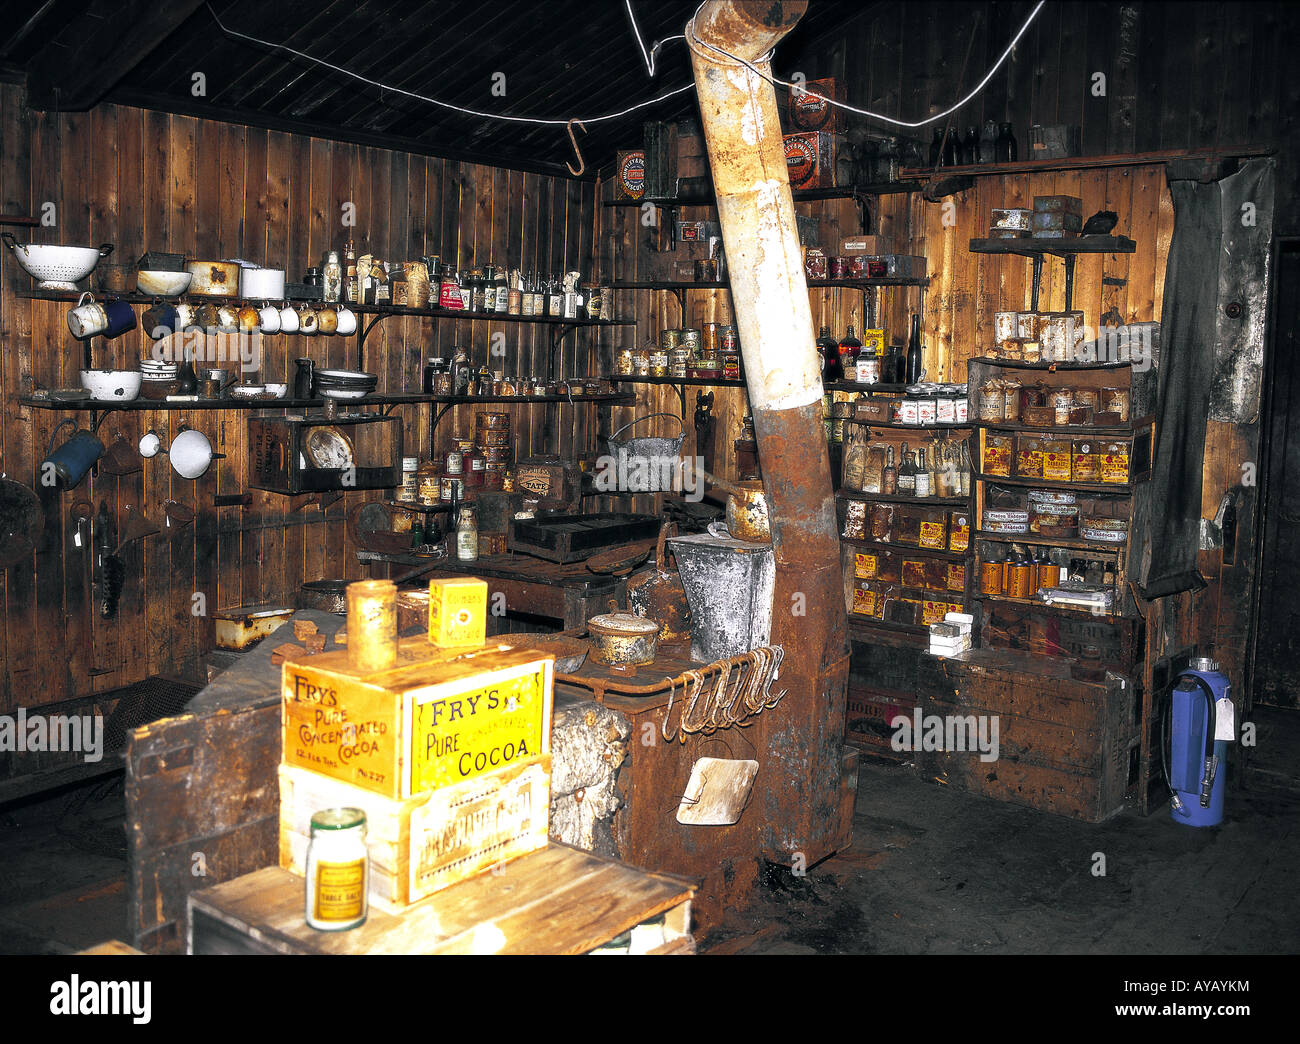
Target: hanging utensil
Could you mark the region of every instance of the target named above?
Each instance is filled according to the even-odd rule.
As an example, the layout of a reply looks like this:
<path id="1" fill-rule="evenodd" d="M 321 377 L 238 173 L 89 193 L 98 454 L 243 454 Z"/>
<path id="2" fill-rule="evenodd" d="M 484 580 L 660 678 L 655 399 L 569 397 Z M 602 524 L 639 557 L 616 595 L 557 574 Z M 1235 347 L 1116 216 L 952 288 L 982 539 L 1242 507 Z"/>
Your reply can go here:
<path id="1" fill-rule="evenodd" d="M 108 475 L 123 476 L 142 471 L 143 467 L 139 455 L 119 429 L 114 428 L 111 433 L 112 441 L 101 459 L 101 467 Z"/>
<path id="2" fill-rule="evenodd" d="M 100 615 L 107 619 L 115 615 L 125 576 L 125 565 L 116 553 L 116 527 L 105 500 L 101 500 L 100 508 L 94 521 L 94 535 L 96 554 L 93 584 L 97 590 L 97 604 Z"/>
<path id="3" fill-rule="evenodd" d="M 160 527 L 145 516 L 142 511 L 137 511 L 133 506 L 128 504 L 126 508 L 127 521 L 123 528 L 122 537 L 116 548 L 115 553 L 120 554 L 126 545 L 140 539 L 160 532 Z"/>
<path id="4" fill-rule="evenodd" d="M 34 491 L 29 487 L 0 475 L 0 569 L 12 565 L 30 556 L 35 550 L 44 526 L 44 512 Z"/>

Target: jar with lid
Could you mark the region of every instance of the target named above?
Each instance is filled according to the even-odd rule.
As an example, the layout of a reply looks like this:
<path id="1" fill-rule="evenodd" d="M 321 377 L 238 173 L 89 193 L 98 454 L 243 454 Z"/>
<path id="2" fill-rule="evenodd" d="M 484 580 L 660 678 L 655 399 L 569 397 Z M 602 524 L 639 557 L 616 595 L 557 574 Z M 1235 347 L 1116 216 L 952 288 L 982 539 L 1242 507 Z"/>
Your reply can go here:
<path id="1" fill-rule="evenodd" d="M 633 349 L 629 348 L 622 348 L 617 351 L 615 359 L 615 367 L 617 375 L 626 376 L 631 376 L 634 372 L 634 365 L 635 353 Z"/>
<path id="2" fill-rule="evenodd" d="M 417 471 L 417 481 L 418 499 L 421 504 L 431 505 L 437 503 L 440 498 L 440 469 L 436 463 L 429 461 L 420 465 Z"/>
<path id="3" fill-rule="evenodd" d="M 423 370 L 423 390 L 425 394 L 437 394 L 438 381 L 437 374 L 447 372 L 447 363 L 442 357 L 432 357 L 427 360 Z"/>
<path id="4" fill-rule="evenodd" d="M 337 251 L 328 251 L 322 270 L 322 277 L 323 299 L 328 302 L 336 302 L 341 301 L 343 276 L 343 268 Z"/>
<path id="5" fill-rule="evenodd" d="M 450 366 L 451 380 L 451 395 L 463 397 L 468 395 L 472 378 L 472 369 L 467 350 L 461 346 L 455 346 Z"/>
<path id="6" fill-rule="evenodd" d="M 585 315 L 590 320 L 597 320 L 602 318 L 602 298 L 599 285 L 590 284 L 583 284 L 582 290 L 585 297 Z"/>
<path id="7" fill-rule="evenodd" d="M 323 931 L 344 931 L 365 923 L 368 911 L 369 862 L 366 844 L 366 814 L 361 808 L 328 808 L 312 815 L 310 823 L 311 836 L 306 859 L 306 922 L 312 928 Z"/>
<path id="8" fill-rule="evenodd" d="M 419 465 L 417 457 L 403 457 L 401 462 L 402 484 L 398 497 L 401 502 L 414 502 L 418 496 L 418 469 Z"/>
<path id="9" fill-rule="evenodd" d="M 477 488 L 483 486 L 483 481 L 485 462 L 485 457 L 482 451 L 475 447 L 463 456 L 463 475 L 466 488 Z"/>
<path id="10" fill-rule="evenodd" d="M 917 422 L 921 425 L 932 425 L 936 423 L 937 415 L 937 403 L 934 387 L 927 385 L 922 385 L 917 390 Z"/>
<path id="11" fill-rule="evenodd" d="M 649 364 L 650 376 L 657 377 L 664 377 L 669 376 L 669 352 L 661 347 L 651 350 Z"/>

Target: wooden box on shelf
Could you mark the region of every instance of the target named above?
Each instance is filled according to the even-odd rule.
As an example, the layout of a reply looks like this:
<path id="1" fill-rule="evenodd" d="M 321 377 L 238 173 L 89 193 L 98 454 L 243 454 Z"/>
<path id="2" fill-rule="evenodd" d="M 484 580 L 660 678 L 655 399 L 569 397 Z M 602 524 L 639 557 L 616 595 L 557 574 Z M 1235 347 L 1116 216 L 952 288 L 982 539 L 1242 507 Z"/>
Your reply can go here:
<path id="1" fill-rule="evenodd" d="M 250 487 L 288 495 L 336 490 L 391 488 L 400 487 L 403 439 L 401 418 L 374 414 L 339 415 L 335 417 L 294 415 L 279 417 L 253 416 L 247 421 L 251 453 Z"/>

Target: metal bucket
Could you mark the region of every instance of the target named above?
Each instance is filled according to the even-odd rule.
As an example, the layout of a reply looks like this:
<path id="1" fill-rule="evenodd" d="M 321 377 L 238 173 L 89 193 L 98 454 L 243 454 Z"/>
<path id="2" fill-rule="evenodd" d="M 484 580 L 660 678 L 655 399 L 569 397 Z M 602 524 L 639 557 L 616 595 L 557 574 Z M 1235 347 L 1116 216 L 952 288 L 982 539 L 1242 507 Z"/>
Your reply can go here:
<path id="1" fill-rule="evenodd" d="M 668 492 L 672 490 L 672 482 L 676 472 L 676 465 L 685 436 L 682 420 L 673 413 L 651 413 L 635 419 L 617 430 L 608 439 L 610 454 L 616 461 L 619 490 L 638 493 Z M 635 437 L 619 441 L 617 436 L 639 422 L 660 416 L 673 418 L 678 424 L 680 431 L 675 437 Z"/>
<path id="2" fill-rule="evenodd" d="M 690 611 L 691 627 L 691 657 L 698 661 L 708 663 L 742 654 L 769 643 L 775 582 L 775 563 L 772 545 L 700 534 L 673 538 L 668 541 L 675 555 Z"/>

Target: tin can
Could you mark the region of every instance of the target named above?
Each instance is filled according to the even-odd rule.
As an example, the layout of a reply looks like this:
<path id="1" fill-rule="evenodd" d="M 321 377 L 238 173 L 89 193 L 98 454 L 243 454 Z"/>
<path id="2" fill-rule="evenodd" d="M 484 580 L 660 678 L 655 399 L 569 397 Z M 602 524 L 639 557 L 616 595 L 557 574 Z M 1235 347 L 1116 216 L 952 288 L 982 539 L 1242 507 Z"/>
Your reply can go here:
<path id="1" fill-rule="evenodd" d="M 347 649 L 349 665 L 360 670 L 384 670 L 397 663 L 397 629 L 396 584 L 387 580 L 373 580 L 353 582 L 347 585 L 348 621 L 349 639 Z"/>
<path id="2" fill-rule="evenodd" d="M 1009 597 L 1026 599 L 1032 596 L 1032 584 L 1031 567 L 1028 562 L 1023 563 L 1009 563 L 1007 571 L 1007 593 Z"/>
<path id="3" fill-rule="evenodd" d="M 829 259 L 828 271 L 830 280 L 845 280 L 850 278 L 851 268 L 850 256 L 834 256 Z"/>
<path id="4" fill-rule="evenodd" d="M 680 343 L 677 347 L 688 351 L 689 354 L 699 354 L 702 339 L 701 330 L 696 328 L 685 328 L 680 331 L 681 335 L 681 339 Z"/>
<path id="5" fill-rule="evenodd" d="M 618 351 L 616 355 L 616 373 L 625 376 L 631 376 L 634 372 L 634 358 L 635 354 L 633 350 L 629 348 L 623 348 Z"/>
<path id="6" fill-rule="evenodd" d="M 449 475 L 441 477 L 440 486 L 440 500 L 447 503 L 463 499 L 464 487 L 463 478 Z"/>
<path id="7" fill-rule="evenodd" d="M 714 322 L 706 322 L 701 325 L 699 346 L 694 350 L 698 356 L 708 355 L 716 355 L 721 347 L 720 338 L 721 324 Z"/>
<path id="8" fill-rule="evenodd" d="M 722 327 L 720 333 L 720 347 L 722 351 L 739 351 L 739 344 L 737 331 L 735 326 L 729 325 Z"/>
<path id="9" fill-rule="evenodd" d="M 670 375 L 674 377 L 686 377 L 688 368 L 691 358 L 691 352 L 684 348 L 673 350 L 670 354 Z"/>
<path id="10" fill-rule="evenodd" d="M 663 329 L 660 333 L 660 346 L 666 350 L 670 350 L 682 347 L 683 331 L 680 329 Z"/>
<path id="11" fill-rule="evenodd" d="M 448 452 L 445 459 L 445 465 L 444 470 L 447 475 L 458 475 L 463 474 L 464 465 L 462 453 L 459 449 L 453 449 Z"/>
<path id="12" fill-rule="evenodd" d="M 816 248 L 810 248 L 805 252 L 804 263 L 806 278 L 812 280 L 825 280 L 827 276 L 827 258 L 821 250 Z"/>
<path id="13" fill-rule="evenodd" d="M 864 353 L 858 357 L 856 364 L 856 383 L 872 385 L 880 382 L 880 359 L 874 354 Z"/>
<path id="14" fill-rule="evenodd" d="M 936 422 L 937 412 L 937 405 L 935 397 L 924 395 L 917 399 L 917 422 L 921 425 L 932 425 Z"/>
<path id="15" fill-rule="evenodd" d="M 634 352 L 634 375 L 642 377 L 649 376 L 650 372 L 650 351 L 647 349 L 639 349 Z"/>
<path id="16" fill-rule="evenodd" d="M 725 352 L 722 356 L 722 371 L 724 379 L 738 379 L 740 376 L 740 356 L 733 352 Z"/>
<path id="17" fill-rule="evenodd" d="M 980 571 L 980 592 L 987 595 L 999 595 L 1003 593 L 1004 587 L 1004 577 L 1005 563 L 988 561 L 982 561 Z"/>
<path id="18" fill-rule="evenodd" d="M 994 321 L 994 339 L 997 343 L 1019 337 L 1019 316 L 1017 312 L 995 312 Z"/>
<path id="19" fill-rule="evenodd" d="M 669 353 L 661 348 L 650 353 L 649 362 L 649 376 L 662 377 L 668 376 L 669 357 Z"/>
<path id="20" fill-rule="evenodd" d="M 955 406 L 955 400 L 950 392 L 941 392 L 935 399 L 935 419 L 937 423 L 955 423 L 956 419 Z"/>
<path id="21" fill-rule="evenodd" d="M 919 404 L 917 399 L 909 396 L 899 401 L 899 412 L 898 419 L 900 423 L 913 425 L 919 424 Z"/>
<path id="22" fill-rule="evenodd" d="M 958 397 L 954 401 L 954 422 L 958 424 L 963 424 L 968 422 L 969 418 L 969 404 L 968 397 L 963 395 Z"/>

